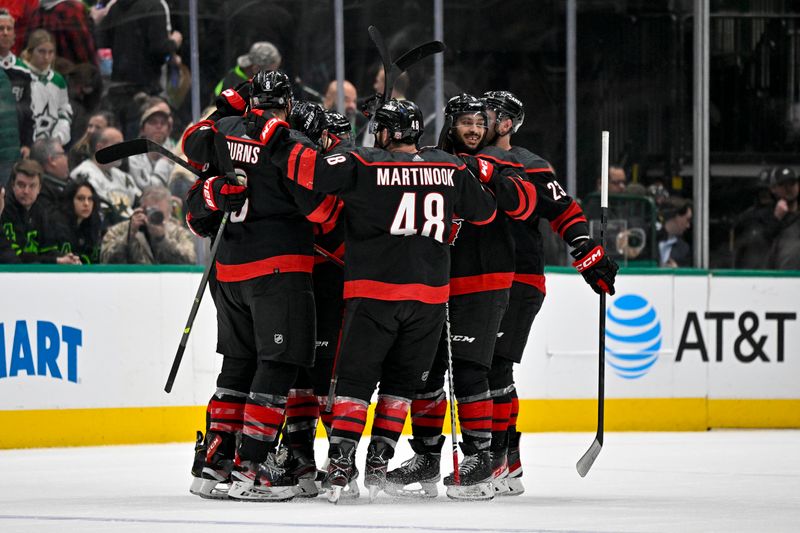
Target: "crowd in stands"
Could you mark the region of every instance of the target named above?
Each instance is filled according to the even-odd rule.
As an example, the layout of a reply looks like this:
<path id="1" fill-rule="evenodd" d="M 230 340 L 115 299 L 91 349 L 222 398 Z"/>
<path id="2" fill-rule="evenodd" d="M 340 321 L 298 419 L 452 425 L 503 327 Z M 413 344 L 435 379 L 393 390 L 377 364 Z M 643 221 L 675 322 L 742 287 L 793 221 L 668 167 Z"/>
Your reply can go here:
<path id="1" fill-rule="evenodd" d="M 203 245 L 183 224 L 184 196 L 196 177 L 168 159 L 150 151 L 109 165 L 97 162 L 95 152 L 124 140 L 144 137 L 179 155 L 178 137 L 185 124 L 175 112 L 178 102 L 168 89 L 167 73 L 181 66 L 182 35 L 171 27 L 169 10 L 161 0 L 115 0 L 90 7 L 78 0 L 40 0 L 36 2 L 0 2 L 0 256 L 0 263 L 134 263 L 149 264 L 194 263 L 203 258 Z M 691 201 L 672 195 L 657 181 L 646 188 L 637 183 L 629 183 L 624 168 L 612 166 L 609 170 L 609 253 L 624 264 L 686 268 L 693 264 L 690 226 L 693 213 Z M 790 167 L 765 170 L 755 204 L 737 219 L 734 234 L 733 267 L 752 269 L 800 269 L 800 216 L 798 212 L 798 178 Z M 224 89 L 234 87 L 260 70 L 282 67 L 281 51 L 269 41 L 254 42 L 207 96 L 209 102 Z M 343 101 L 358 144 L 368 146 L 373 142 L 358 107 L 357 87 L 345 79 Z M 328 109 L 336 108 L 337 84 L 332 80 L 320 93 L 297 82 L 297 97 L 317 101 Z M 599 198 L 591 194 L 582 202 L 596 232 L 599 225 Z M 565 254 L 557 242 L 546 248 L 549 264 L 561 264 Z M 402 99 L 409 80 L 405 74 L 395 83 L 393 96 Z M 373 90 L 383 92 L 383 69 L 377 67 Z"/>

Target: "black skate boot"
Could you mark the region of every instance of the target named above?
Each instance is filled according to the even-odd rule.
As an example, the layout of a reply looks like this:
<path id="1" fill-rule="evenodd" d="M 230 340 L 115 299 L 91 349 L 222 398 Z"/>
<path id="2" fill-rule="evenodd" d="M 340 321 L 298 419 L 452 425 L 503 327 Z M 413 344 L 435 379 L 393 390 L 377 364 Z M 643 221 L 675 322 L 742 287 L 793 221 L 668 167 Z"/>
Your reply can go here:
<path id="1" fill-rule="evenodd" d="M 462 442 L 460 445 L 464 456 L 458 470 L 459 476 L 459 481 L 457 485 L 453 473 L 444 478 L 443 482 L 447 488 L 446 493 L 449 498 L 459 500 L 488 500 L 494 498 L 494 491 L 492 487 L 492 479 L 493 475 L 491 455 L 489 450 L 478 450 L 473 442 Z"/>
<path id="2" fill-rule="evenodd" d="M 195 458 L 192 469 L 193 480 L 189 492 L 204 498 L 215 499 L 227 499 L 231 481 L 231 472 L 233 468 L 236 440 L 234 434 L 224 433 L 208 432 L 203 440 L 202 432 L 198 431 L 195 449 Z"/>
<path id="3" fill-rule="evenodd" d="M 384 441 L 372 441 L 368 447 L 366 460 L 364 484 L 368 488 L 369 492 L 370 502 L 374 501 L 378 493 L 386 486 L 388 464 L 394 453 L 394 449 L 391 445 Z"/>
<path id="4" fill-rule="evenodd" d="M 289 451 L 288 459 L 286 465 L 288 473 L 297 480 L 297 497 L 312 498 L 318 496 L 319 492 L 318 488 L 315 482 L 317 474 L 317 469 L 313 454 L 313 448 L 310 450 L 298 448 L 294 448 Z"/>
<path id="5" fill-rule="evenodd" d="M 242 461 L 234 467 L 231 477 L 233 482 L 229 492 L 229 497 L 236 500 L 260 502 L 273 501 L 286 501 L 292 499 L 296 492 L 296 479 L 291 476 L 281 464 L 285 462 L 285 458 L 280 458 L 276 452 L 270 452 L 264 462 Z"/>
<path id="6" fill-rule="evenodd" d="M 506 483 L 509 490 L 502 495 L 510 496 L 519 495 L 524 492 L 524 487 L 521 480 L 523 473 L 520 457 L 520 452 L 519 445 L 521 433 L 516 431 L 508 431 L 509 438 L 508 457 L 507 461 L 509 471 Z"/>
<path id="7" fill-rule="evenodd" d="M 328 470 L 323 486 L 328 489 L 328 501 L 337 504 L 340 498 L 349 499 L 359 498 L 359 490 L 356 481 L 358 472 L 355 466 L 356 443 L 348 440 L 344 440 L 330 445 Z"/>
<path id="8" fill-rule="evenodd" d="M 492 463 L 493 479 L 492 483 L 495 495 L 505 495 L 509 490 L 507 482 L 508 474 L 508 464 L 507 460 L 508 446 L 508 432 L 504 432 L 502 440 L 493 438 L 490 448 L 490 452 L 492 459 Z"/>
<path id="9" fill-rule="evenodd" d="M 429 498 L 435 498 L 438 494 L 437 484 L 441 478 L 440 469 L 441 449 L 445 440 L 445 436 L 439 436 L 436 444 L 426 446 L 421 439 L 413 439 L 409 442 L 415 454 L 412 458 L 404 462 L 401 467 L 388 472 L 387 477 L 386 492 L 394 496 Z M 413 486 L 418 484 L 419 488 Z"/>

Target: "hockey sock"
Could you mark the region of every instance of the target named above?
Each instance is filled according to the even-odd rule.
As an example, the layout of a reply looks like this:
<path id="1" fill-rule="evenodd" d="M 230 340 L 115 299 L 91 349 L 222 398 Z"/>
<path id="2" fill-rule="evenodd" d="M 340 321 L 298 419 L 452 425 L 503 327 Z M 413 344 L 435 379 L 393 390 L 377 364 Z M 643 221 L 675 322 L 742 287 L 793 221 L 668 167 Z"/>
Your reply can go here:
<path id="1" fill-rule="evenodd" d="M 369 402 L 360 399 L 349 397 L 337 397 L 333 410 L 333 416 L 331 436 L 330 440 L 332 444 L 346 440 L 358 443 L 363 433 L 366 421 Z"/>
<path id="2" fill-rule="evenodd" d="M 222 388 L 218 388 L 210 400 L 208 405 L 207 412 L 208 430 L 217 433 L 230 433 L 235 434 L 241 431 L 242 427 L 245 404 L 247 397 L 247 393 Z"/>
<path id="3" fill-rule="evenodd" d="M 473 443 L 476 449 L 481 450 L 488 449 L 491 443 L 492 415 L 492 407 L 493 403 L 488 390 L 483 393 L 465 398 L 457 398 L 458 417 L 463 438 L 465 443 Z"/>
<path id="4" fill-rule="evenodd" d="M 505 437 L 507 433 L 509 425 L 510 414 L 512 406 L 510 393 L 506 393 L 495 396 L 493 391 L 492 398 L 493 402 L 492 417 L 492 441 L 495 446 L 499 446 L 505 442 Z"/>
<path id="5" fill-rule="evenodd" d="M 492 441 L 494 449 L 500 449 L 505 441 L 505 436 L 509 425 L 512 406 L 511 392 L 514 388 L 513 381 L 513 361 L 499 357 L 494 357 L 490 371 L 488 375 L 491 396 L 493 401 Z"/>
<path id="6" fill-rule="evenodd" d="M 410 408 L 411 400 L 401 397 L 386 395 L 379 395 L 372 428 L 372 436 L 373 440 L 377 437 L 391 445 L 394 449 L 402 432 L 406 417 Z"/>
<path id="7" fill-rule="evenodd" d="M 240 460 L 247 461 L 263 462 L 271 451 L 275 449 L 284 418 L 284 414 L 287 398 L 282 396 L 258 393 L 251 393 L 245 406 L 244 414 L 243 435 L 239 450 Z"/>
<path id="8" fill-rule="evenodd" d="M 319 407 L 312 389 L 291 389 L 286 404 L 286 426 L 284 431 L 291 449 L 302 451 L 313 456 L 313 443 L 316 433 L 317 421 L 319 417 Z"/>
<path id="9" fill-rule="evenodd" d="M 414 439 L 419 439 L 427 445 L 432 445 L 438 443 L 439 437 L 442 433 L 447 404 L 444 389 L 442 388 L 435 391 L 416 395 L 411 404 L 411 408 L 412 430 Z"/>
<path id="10" fill-rule="evenodd" d="M 508 430 L 513 433 L 517 431 L 517 421 L 519 410 L 519 402 L 516 389 L 515 387 L 510 393 L 511 399 L 511 408 L 509 416 L 509 425 Z"/>

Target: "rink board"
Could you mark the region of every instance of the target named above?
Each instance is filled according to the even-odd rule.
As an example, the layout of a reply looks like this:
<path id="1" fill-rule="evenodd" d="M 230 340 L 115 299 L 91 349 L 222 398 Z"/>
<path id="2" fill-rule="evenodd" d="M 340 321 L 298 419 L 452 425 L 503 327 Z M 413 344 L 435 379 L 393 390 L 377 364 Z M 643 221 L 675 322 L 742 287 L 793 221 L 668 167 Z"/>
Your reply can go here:
<path id="1" fill-rule="evenodd" d="M 0 448 L 179 441 L 190 440 L 204 421 L 204 407 L 213 388 L 221 359 L 215 352 L 216 326 L 213 304 L 207 294 L 202 304 L 172 394 L 162 391 L 201 274 L 196 267 L 150 268 L 99 266 L 88 272 L 74 268 L 6 268 L 0 272 L 0 423 Z M 616 295 L 608 298 L 609 313 L 606 324 L 606 430 L 703 430 L 713 427 L 800 428 L 800 332 L 797 297 L 800 292 L 800 276 L 796 273 L 766 276 L 697 271 L 628 271 L 619 276 Z M 514 372 L 521 401 L 519 427 L 525 431 L 592 431 L 596 425 L 598 300 L 579 276 L 560 268 L 547 275 L 547 298 L 532 330 L 522 363 Z"/>

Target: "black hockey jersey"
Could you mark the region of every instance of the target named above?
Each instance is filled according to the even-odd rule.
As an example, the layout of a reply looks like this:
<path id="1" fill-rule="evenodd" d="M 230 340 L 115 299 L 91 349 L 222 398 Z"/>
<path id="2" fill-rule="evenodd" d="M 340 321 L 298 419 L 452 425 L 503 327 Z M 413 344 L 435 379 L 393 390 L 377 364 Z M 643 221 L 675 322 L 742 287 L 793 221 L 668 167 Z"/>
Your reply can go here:
<path id="1" fill-rule="evenodd" d="M 337 212 L 337 199 L 289 184 L 272 161 L 276 149 L 288 142 L 311 144 L 306 138 L 290 129 L 287 123 L 276 118 L 270 120 L 257 141 L 246 136 L 246 117 L 230 116 L 214 122 L 209 120 L 200 122 L 187 131 L 183 140 L 184 152 L 195 166 L 201 167 L 208 162 L 215 162 L 214 137 L 218 131 L 224 135 L 234 167 L 246 175 L 248 194 L 247 202 L 240 211 L 231 214 L 216 256 L 216 270 L 219 281 L 230 282 L 241 281 L 279 272 L 311 272 L 314 262 L 312 222 L 330 223 Z M 192 220 L 201 221 L 207 217 L 218 216 L 218 212 L 209 207 L 203 197 L 203 180 L 198 180 L 186 197 Z"/>
<path id="2" fill-rule="evenodd" d="M 344 202 L 345 256 L 344 298 L 360 297 L 393 301 L 411 300 L 434 304 L 447 302 L 449 295 L 450 252 L 448 243 L 453 214 L 478 224 L 491 222 L 495 216 L 495 200 L 458 158 L 436 149 L 426 150 L 415 153 L 391 152 L 375 148 L 360 148 L 350 153 L 323 156 L 303 144 L 288 145 L 284 167 L 287 179 L 309 189 L 339 195 Z"/>

